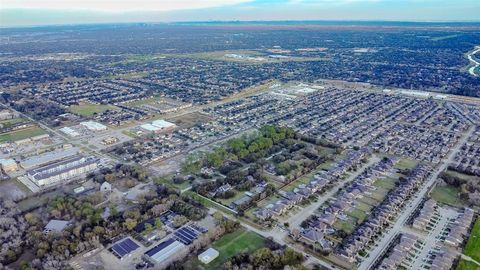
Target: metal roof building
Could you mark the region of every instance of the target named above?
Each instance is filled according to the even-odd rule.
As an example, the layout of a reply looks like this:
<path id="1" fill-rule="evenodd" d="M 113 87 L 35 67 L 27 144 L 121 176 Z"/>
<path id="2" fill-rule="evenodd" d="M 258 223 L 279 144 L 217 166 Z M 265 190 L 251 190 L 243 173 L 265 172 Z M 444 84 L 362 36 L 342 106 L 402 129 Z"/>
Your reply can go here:
<path id="1" fill-rule="evenodd" d="M 28 158 L 20 162 L 21 167 L 27 170 L 56 161 L 69 157 L 76 155 L 79 151 L 80 149 L 77 147 L 73 147 L 65 149 L 64 149 L 43 153 L 43 154 Z"/>
<path id="2" fill-rule="evenodd" d="M 186 246 L 180 242 L 173 239 L 169 239 L 165 241 L 156 246 L 145 253 L 148 257 L 156 263 L 161 263 L 167 260 L 171 256 Z"/>
<path id="3" fill-rule="evenodd" d="M 82 122 L 79 124 L 85 127 L 90 130 L 95 131 L 102 131 L 107 129 L 107 126 L 104 125 L 100 123 L 92 121 L 85 121 L 87 122 Z"/>
<path id="4" fill-rule="evenodd" d="M 198 258 L 202 263 L 207 264 L 214 260 L 215 259 L 219 256 L 219 252 L 216 250 L 212 248 L 210 248 L 208 249 L 202 253 L 198 255 Z"/>
<path id="5" fill-rule="evenodd" d="M 51 231 L 60 232 L 69 224 L 69 221 L 59 220 L 50 220 L 44 229 L 44 232 L 47 233 Z"/>

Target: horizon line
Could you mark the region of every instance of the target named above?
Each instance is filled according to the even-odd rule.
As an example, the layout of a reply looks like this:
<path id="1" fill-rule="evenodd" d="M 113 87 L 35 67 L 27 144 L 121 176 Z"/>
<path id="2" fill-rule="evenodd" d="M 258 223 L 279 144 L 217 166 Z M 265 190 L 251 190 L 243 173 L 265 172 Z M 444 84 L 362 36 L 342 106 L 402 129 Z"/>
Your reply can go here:
<path id="1" fill-rule="evenodd" d="M 49 23 L 43 24 L 21 25 L 12 25 L 4 26 L 0 25 L 0 29 L 30 28 L 51 27 L 71 26 L 116 25 L 150 24 L 228 24 L 236 24 L 240 23 L 249 24 L 257 24 L 276 23 L 280 25 L 282 23 L 305 23 L 306 26 L 309 23 L 321 22 L 326 23 L 330 22 L 335 23 L 396 23 L 441 24 L 480 24 L 480 20 L 378 20 L 364 19 L 366 20 L 359 19 L 353 20 L 335 19 L 323 20 L 319 19 L 311 20 L 291 20 L 285 19 L 287 20 L 208 20 L 188 21 L 184 20 L 174 21 L 159 21 L 153 22 L 144 21 L 132 22 L 102 22 L 80 23 Z"/>

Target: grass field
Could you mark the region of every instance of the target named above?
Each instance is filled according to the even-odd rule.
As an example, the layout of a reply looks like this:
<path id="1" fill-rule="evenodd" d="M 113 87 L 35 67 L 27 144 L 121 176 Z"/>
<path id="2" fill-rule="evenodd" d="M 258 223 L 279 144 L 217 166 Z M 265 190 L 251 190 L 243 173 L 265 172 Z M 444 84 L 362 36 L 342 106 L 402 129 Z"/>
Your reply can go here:
<path id="1" fill-rule="evenodd" d="M 243 230 L 238 230 L 234 232 L 226 235 L 225 235 L 213 243 L 211 246 L 219 252 L 219 257 L 218 257 L 207 265 L 205 265 L 199 261 L 196 257 L 187 262 L 185 266 L 187 270 L 188 269 L 211 270 L 220 269 L 225 261 L 229 258 L 243 251 L 250 253 L 264 246 L 264 238 L 259 235 L 252 232 L 247 231 Z"/>
<path id="2" fill-rule="evenodd" d="M 471 232 L 470 237 L 466 245 L 463 253 L 468 256 L 472 258 L 478 262 L 480 262 L 480 219 L 479 217 L 476 221 L 474 226 Z"/>
<path id="3" fill-rule="evenodd" d="M 442 36 L 435 37 L 432 37 L 431 40 L 434 41 L 439 41 L 455 38 L 459 36 L 460 35 L 454 34 L 450 35 Z"/>
<path id="4" fill-rule="evenodd" d="M 362 222 L 367 216 L 366 212 L 356 208 L 346 214 L 355 218 L 360 222 Z"/>
<path id="5" fill-rule="evenodd" d="M 461 259 L 456 269 L 457 270 L 479 270 L 480 268 L 480 266 L 479 266 L 473 262 L 467 261 L 465 259 Z"/>
<path id="6" fill-rule="evenodd" d="M 431 197 L 438 202 L 454 206 L 458 206 L 462 204 L 461 200 L 458 195 L 458 190 L 452 187 L 446 186 L 436 186 L 433 190 L 431 194 Z"/>
<path id="7" fill-rule="evenodd" d="M 448 175 L 462 179 L 466 181 L 469 180 L 475 180 L 480 181 L 480 177 L 476 176 L 473 176 L 461 173 L 455 171 L 447 170 L 445 173 Z"/>
<path id="8" fill-rule="evenodd" d="M 110 105 L 106 105 L 94 104 L 85 103 L 79 105 L 71 106 L 69 109 L 71 112 L 82 116 L 89 117 L 93 116 L 95 114 L 101 113 L 108 110 L 118 110 L 118 108 Z"/>
<path id="9" fill-rule="evenodd" d="M 377 187 L 378 187 L 389 190 L 395 187 L 395 182 L 393 179 L 389 178 L 378 178 L 374 183 L 373 185 Z"/>
<path id="10" fill-rule="evenodd" d="M 400 169 L 412 169 L 419 163 L 415 161 L 410 159 L 402 158 L 404 159 L 399 160 L 395 167 L 399 168 Z"/>
<path id="11" fill-rule="evenodd" d="M 337 220 L 333 225 L 334 228 L 340 230 L 342 230 L 349 234 L 352 233 L 356 225 L 356 220 L 355 218 L 351 218 L 348 220 Z"/>
<path id="12" fill-rule="evenodd" d="M 7 125 L 11 125 L 27 121 L 23 118 L 14 118 L 12 119 L 2 120 L 1 119 L 0 124 Z"/>
<path id="13" fill-rule="evenodd" d="M 0 143 L 3 142 L 20 140 L 25 139 L 36 136 L 41 135 L 46 133 L 44 130 L 38 127 L 33 127 L 35 128 L 30 128 L 22 130 L 6 133 L 0 134 Z"/>

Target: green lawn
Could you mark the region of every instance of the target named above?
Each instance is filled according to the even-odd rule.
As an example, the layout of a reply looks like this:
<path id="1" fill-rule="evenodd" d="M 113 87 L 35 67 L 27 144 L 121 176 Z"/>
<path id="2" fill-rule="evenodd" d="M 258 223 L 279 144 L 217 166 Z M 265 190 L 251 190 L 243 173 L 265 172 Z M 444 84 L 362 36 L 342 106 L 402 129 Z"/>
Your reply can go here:
<path id="1" fill-rule="evenodd" d="M 243 230 L 238 230 L 234 232 L 225 235 L 213 243 L 211 246 L 219 252 L 219 257 L 218 257 L 207 265 L 203 264 L 195 257 L 190 260 L 186 263 L 185 268 L 188 269 L 211 270 L 220 269 L 225 261 L 229 258 L 243 251 L 250 253 L 264 246 L 264 238 L 259 235 L 255 233 Z"/>
<path id="2" fill-rule="evenodd" d="M 380 187 L 388 190 L 394 188 L 395 186 L 395 181 L 393 179 L 389 178 L 378 178 L 374 183 L 373 185 L 377 187 Z"/>
<path id="3" fill-rule="evenodd" d="M 418 163 L 417 161 L 405 158 L 404 158 L 400 160 L 399 160 L 395 167 L 399 168 L 400 169 L 411 169 L 415 168 L 415 167 Z"/>
<path id="4" fill-rule="evenodd" d="M 217 199 L 217 201 L 226 206 L 228 206 L 233 202 L 245 196 L 245 192 L 243 191 L 232 190 L 236 193 L 235 194 L 233 197 L 226 199 Z"/>
<path id="5" fill-rule="evenodd" d="M 467 261 L 465 259 L 461 259 L 456 269 L 457 270 L 480 270 L 480 266 L 479 266 L 473 262 Z"/>
<path id="6" fill-rule="evenodd" d="M 480 181 L 480 177 L 477 176 L 473 176 L 461 173 L 455 171 L 447 170 L 445 173 L 448 175 L 459 178 L 460 179 L 467 181 L 470 180 L 475 180 Z"/>
<path id="7" fill-rule="evenodd" d="M 12 119 L 2 120 L 1 119 L 0 124 L 6 125 L 8 125 L 6 126 L 11 125 L 27 121 L 26 119 L 22 118 L 14 118 Z"/>
<path id="8" fill-rule="evenodd" d="M 344 221 L 342 220 L 337 220 L 333 225 L 334 228 L 338 230 L 342 230 L 349 234 L 352 233 L 356 225 L 356 223 L 355 218 L 351 218 L 349 219 Z"/>
<path id="9" fill-rule="evenodd" d="M 478 218 L 471 232 L 470 237 L 466 245 L 463 253 L 477 261 L 480 261 L 480 218 Z"/>
<path id="10" fill-rule="evenodd" d="M 458 195 L 458 190 L 452 187 L 446 186 L 436 186 L 433 190 L 431 194 L 431 197 L 438 202 L 454 206 L 458 206 L 462 204 L 461 200 Z"/>
<path id="11" fill-rule="evenodd" d="M 355 209 L 347 213 L 347 215 L 351 216 L 355 218 L 361 222 L 367 217 L 367 216 L 366 212 L 356 208 Z"/>
<path id="12" fill-rule="evenodd" d="M 69 109 L 71 112 L 82 116 L 89 117 L 93 116 L 96 113 L 101 113 L 108 110 L 118 110 L 118 108 L 114 106 L 110 105 L 106 105 L 94 104 L 84 103 L 86 104 L 83 104 L 72 106 Z"/>
<path id="13" fill-rule="evenodd" d="M 3 142 L 20 140 L 40 135 L 47 133 L 42 129 L 38 127 L 34 127 L 36 128 L 30 128 L 22 130 L 6 133 L 0 134 L 0 143 Z"/>

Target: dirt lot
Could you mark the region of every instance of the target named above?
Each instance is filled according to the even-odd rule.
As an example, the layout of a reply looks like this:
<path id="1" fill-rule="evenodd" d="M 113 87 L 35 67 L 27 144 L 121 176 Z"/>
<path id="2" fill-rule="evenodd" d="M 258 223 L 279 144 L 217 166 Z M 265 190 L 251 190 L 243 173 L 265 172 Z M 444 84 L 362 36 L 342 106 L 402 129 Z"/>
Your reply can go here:
<path id="1" fill-rule="evenodd" d="M 188 128 L 194 126 L 194 125 L 200 123 L 204 123 L 213 120 L 213 118 L 212 117 L 202 113 L 198 112 L 193 112 L 195 113 L 188 113 L 181 115 L 165 119 L 168 121 L 174 123 L 181 128 Z"/>

